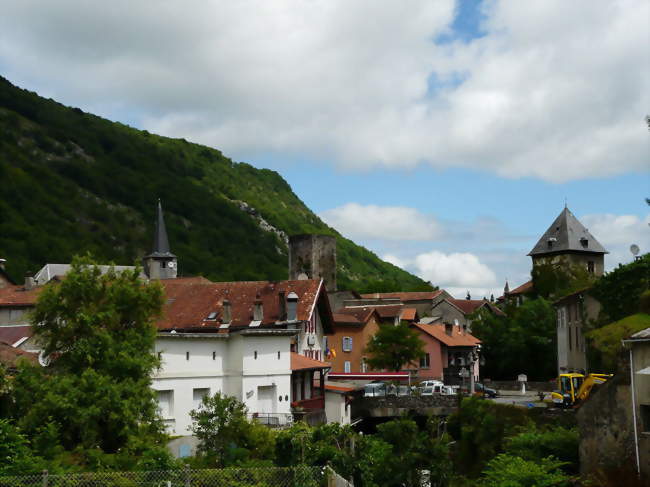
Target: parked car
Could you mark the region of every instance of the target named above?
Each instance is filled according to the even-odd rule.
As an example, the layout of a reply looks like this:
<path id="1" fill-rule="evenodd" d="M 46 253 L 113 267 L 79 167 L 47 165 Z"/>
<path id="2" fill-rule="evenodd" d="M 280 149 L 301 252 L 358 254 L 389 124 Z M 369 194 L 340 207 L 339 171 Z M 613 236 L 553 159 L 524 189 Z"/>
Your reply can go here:
<path id="1" fill-rule="evenodd" d="M 383 397 L 387 395 L 386 384 L 382 382 L 378 382 L 374 383 L 369 383 L 364 386 L 364 397 Z"/>
<path id="2" fill-rule="evenodd" d="M 487 387 L 480 383 L 476 383 L 474 384 L 475 388 L 475 392 L 484 396 L 482 397 L 494 398 L 498 396 L 498 392 L 494 389 Z"/>

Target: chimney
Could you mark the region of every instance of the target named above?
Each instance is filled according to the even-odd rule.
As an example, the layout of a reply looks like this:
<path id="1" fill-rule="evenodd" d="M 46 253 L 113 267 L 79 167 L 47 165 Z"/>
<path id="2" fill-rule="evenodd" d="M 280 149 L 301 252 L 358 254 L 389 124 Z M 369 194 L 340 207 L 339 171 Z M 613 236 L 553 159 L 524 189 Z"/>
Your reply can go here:
<path id="1" fill-rule="evenodd" d="M 222 319 L 222 323 L 226 324 L 231 322 L 232 318 L 231 313 L 231 306 L 229 301 L 228 300 L 224 300 L 222 306 L 223 306 Z"/>
<path id="2" fill-rule="evenodd" d="M 28 291 L 33 289 L 37 286 L 36 285 L 34 278 L 31 272 L 27 272 L 25 276 L 25 280 L 24 289 Z"/>
<path id="3" fill-rule="evenodd" d="M 278 300 L 279 308 L 278 321 L 284 321 L 287 319 L 286 302 L 286 295 L 284 291 L 280 291 L 278 294 Z"/>
<path id="4" fill-rule="evenodd" d="M 452 336 L 453 326 L 451 323 L 446 322 L 444 323 L 445 329 L 445 333 L 450 336 Z"/>

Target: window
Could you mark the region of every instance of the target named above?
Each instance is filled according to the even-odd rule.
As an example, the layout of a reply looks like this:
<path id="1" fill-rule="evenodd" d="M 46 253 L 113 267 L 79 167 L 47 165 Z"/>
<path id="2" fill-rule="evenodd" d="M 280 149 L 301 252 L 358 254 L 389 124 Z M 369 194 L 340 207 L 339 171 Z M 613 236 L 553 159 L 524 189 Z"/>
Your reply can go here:
<path id="1" fill-rule="evenodd" d="M 345 361 L 344 364 L 344 372 L 346 373 L 350 373 L 351 371 L 351 362 L 349 361 Z"/>
<path id="2" fill-rule="evenodd" d="M 216 351 L 213 351 L 212 354 L 212 359 L 213 361 L 216 360 Z"/>
<path id="3" fill-rule="evenodd" d="M 190 357 L 190 352 L 188 351 L 186 351 L 186 360 L 189 361 Z"/>
<path id="4" fill-rule="evenodd" d="M 157 392 L 157 397 L 158 407 L 160 414 L 162 418 L 169 418 L 173 417 L 173 390 L 163 390 Z"/>
<path id="5" fill-rule="evenodd" d="M 158 360 L 162 360 L 162 352 L 157 352 L 157 354 Z"/>
<path id="6" fill-rule="evenodd" d="M 352 350 L 353 345 L 353 341 L 352 337 L 343 337 L 342 342 L 342 350 L 345 352 L 351 352 Z"/>
<path id="7" fill-rule="evenodd" d="M 587 268 L 588 272 L 593 274 L 595 271 L 595 265 L 594 261 L 588 261 L 587 264 Z"/>
<path id="8" fill-rule="evenodd" d="M 570 325 L 568 330 L 569 344 L 569 350 L 572 350 L 572 332 L 571 327 Z"/>
<path id="9" fill-rule="evenodd" d="M 215 320 L 217 315 L 217 312 L 210 312 L 207 317 L 206 320 Z"/>
<path id="10" fill-rule="evenodd" d="M 263 319 L 263 305 L 261 301 L 257 301 L 254 306 L 253 320 L 256 321 L 262 321 Z"/>
<path id="11" fill-rule="evenodd" d="M 209 388 L 196 388 L 198 389 L 193 389 L 193 409 L 197 409 L 201 406 L 203 398 L 208 395 L 209 395 Z"/>
<path id="12" fill-rule="evenodd" d="M 362 358 L 361 365 L 361 371 L 362 373 L 366 373 L 367 371 L 367 363 L 365 358 Z"/>
<path id="13" fill-rule="evenodd" d="M 420 359 L 420 368 L 426 369 L 430 368 L 430 355 L 431 354 L 427 353 L 422 357 Z"/>
<path id="14" fill-rule="evenodd" d="M 282 359 L 281 358 L 281 352 L 279 351 L 278 350 L 277 355 L 278 360 Z"/>
<path id="15" fill-rule="evenodd" d="M 256 351 L 254 351 L 254 359 L 257 360 L 258 354 L 258 352 Z"/>

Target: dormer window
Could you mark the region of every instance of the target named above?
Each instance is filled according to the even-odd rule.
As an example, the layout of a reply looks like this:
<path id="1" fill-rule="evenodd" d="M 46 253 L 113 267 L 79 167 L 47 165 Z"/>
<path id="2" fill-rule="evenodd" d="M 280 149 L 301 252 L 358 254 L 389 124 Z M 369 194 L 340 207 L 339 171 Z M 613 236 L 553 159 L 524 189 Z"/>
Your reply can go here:
<path id="1" fill-rule="evenodd" d="M 557 240 L 555 237 L 549 237 L 547 241 L 548 248 L 552 248 L 554 244 Z"/>
<path id="2" fill-rule="evenodd" d="M 580 240 L 582 247 L 587 248 L 588 246 L 588 239 L 584 237 L 583 236 Z"/>
<path id="3" fill-rule="evenodd" d="M 294 292 L 292 292 L 287 295 L 287 321 L 295 321 L 297 318 L 297 311 L 298 295 Z"/>
<path id="4" fill-rule="evenodd" d="M 262 321 L 263 319 L 263 305 L 261 301 L 256 301 L 254 307 L 253 320 L 256 321 Z"/>
<path id="5" fill-rule="evenodd" d="M 210 320 L 211 321 L 216 320 L 217 312 L 210 312 L 207 317 L 206 320 Z"/>

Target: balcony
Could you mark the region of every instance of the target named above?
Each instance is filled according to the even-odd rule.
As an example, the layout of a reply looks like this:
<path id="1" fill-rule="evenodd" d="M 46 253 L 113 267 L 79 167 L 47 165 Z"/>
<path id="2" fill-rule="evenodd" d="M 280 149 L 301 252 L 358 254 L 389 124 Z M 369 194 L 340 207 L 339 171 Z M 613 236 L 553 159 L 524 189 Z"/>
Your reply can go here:
<path id="1" fill-rule="evenodd" d="M 260 424 L 273 428 L 281 428 L 290 427 L 293 423 L 294 419 L 292 413 L 269 413 L 257 412 L 255 413 L 249 413 L 247 416 L 249 420 L 258 422 Z"/>

